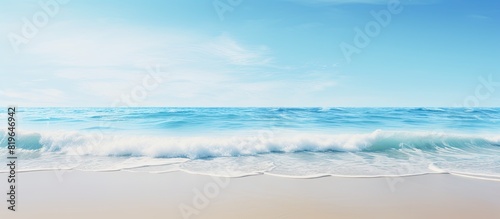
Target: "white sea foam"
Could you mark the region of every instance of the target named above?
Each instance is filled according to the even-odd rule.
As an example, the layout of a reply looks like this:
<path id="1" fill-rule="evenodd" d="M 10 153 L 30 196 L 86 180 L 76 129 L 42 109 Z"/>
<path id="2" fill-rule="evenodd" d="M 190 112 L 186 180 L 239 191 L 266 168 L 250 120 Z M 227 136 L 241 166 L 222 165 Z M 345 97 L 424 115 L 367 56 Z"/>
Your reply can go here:
<path id="1" fill-rule="evenodd" d="M 373 151 L 383 151 L 404 148 L 414 148 L 424 150 L 433 150 L 441 148 L 452 148 L 459 149 L 476 146 L 477 147 L 498 145 L 500 136 L 483 136 L 450 134 L 431 132 L 387 132 L 378 130 L 371 133 L 357 134 L 320 134 L 293 132 L 274 132 L 262 134 L 261 132 L 216 136 L 153 136 L 123 134 L 117 133 L 109 135 L 104 135 L 97 133 L 62 132 L 29 133 L 21 134 L 20 138 L 24 138 L 24 145 L 17 146 L 24 150 L 38 150 L 42 152 L 56 152 L 74 155 L 119 156 L 142 156 L 158 158 L 187 158 L 192 159 L 212 157 L 226 157 L 254 155 L 272 153 L 317 152 L 337 151 L 342 152 Z"/>
<path id="2" fill-rule="evenodd" d="M 108 135 L 102 135 L 97 132 L 66 132 L 20 133 L 19 137 L 24 142 L 17 151 L 23 162 L 20 171 L 27 171 L 68 169 L 90 171 L 116 171 L 121 170 L 157 173 L 180 171 L 196 174 L 229 177 L 239 177 L 263 174 L 296 178 L 313 178 L 329 176 L 354 177 L 406 176 L 435 173 L 447 173 L 470 177 L 494 179 L 500 175 L 499 141 L 500 136 L 490 135 L 467 135 L 432 132 L 395 132 L 378 130 L 370 133 L 350 134 L 286 132 L 280 131 L 244 133 L 227 133 L 210 136 L 184 136 L 134 135 L 116 132 Z M 0 149 L 0 159 L 4 158 L 7 153 L 6 149 Z M 0 167 L 1 172 L 7 172 L 6 167 Z"/>

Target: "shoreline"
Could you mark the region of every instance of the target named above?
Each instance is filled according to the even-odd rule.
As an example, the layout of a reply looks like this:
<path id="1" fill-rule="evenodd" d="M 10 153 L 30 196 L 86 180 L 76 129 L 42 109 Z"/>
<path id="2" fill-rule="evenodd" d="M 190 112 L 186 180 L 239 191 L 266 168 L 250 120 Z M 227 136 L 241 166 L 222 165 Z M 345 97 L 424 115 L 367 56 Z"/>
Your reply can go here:
<path id="1" fill-rule="evenodd" d="M 46 171 L 18 173 L 18 211 L 9 213 L 6 208 L 0 210 L 0 216 L 8 218 L 108 218 L 135 218 L 139 217 L 156 218 L 316 218 L 441 218 L 445 217 L 464 218 L 493 218 L 500 213 L 500 182 L 480 180 L 444 174 L 433 174 L 416 176 L 363 178 L 325 177 L 310 179 L 304 179 L 277 177 L 263 174 L 245 177 L 233 178 L 214 177 L 177 172 L 157 174 L 124 171 L 108 172 L 90 172 L 70 170 L 59 176 L 53 171 Z M 1 188 L 7 188 L 3 179 L 0 184 Z M 0 173 L 0 178 L 6 178 L 8 174 Z"/>
<path id="2" fill-rule="evenodd" d="M 20 170 L 16 170 L 16 173 L 24 173 L 22 174 L 41 172 L 68 172 L 70 171 L 90 173 L 124 172 L 146 174 L 161 174 L 180 173 L 200 176 L 205 177 L 238 178 L 252 177 L 264 175 L 272 177 L 294 179 L 301 179 L 305 180 L 310 179 L 327 178 L 331 177 L 336 178 L 365 179 L 376 178 L 401 178 L 431 175 L 441 175 L 441 174 L 486 181 L 495 181 L 500 182 L 500 176 L 489 174 L 483 174 L 464 172 L 449 172 L 442 170 L 434 170 L 434 172 L 430 172 L 396 175 L 349 175 L 321 174 L 300 176 L 300 175 L 295 176 L 291 175 L 276 174 L 271 172 L 256 172 L 233 176 L 229 176 L 195 172 L 181 169 L 170 170 L 166 171 L 140 171 L 136 169 L 161 166 L 164 165 L 147 165 L 149 166 L 144 166 L 118 169 L 98 170 L 80 170 L 71 168 L 63 169 L 42 169 Z M 0 175 L 9 173 L 6 171 L 0 171 Z"/>

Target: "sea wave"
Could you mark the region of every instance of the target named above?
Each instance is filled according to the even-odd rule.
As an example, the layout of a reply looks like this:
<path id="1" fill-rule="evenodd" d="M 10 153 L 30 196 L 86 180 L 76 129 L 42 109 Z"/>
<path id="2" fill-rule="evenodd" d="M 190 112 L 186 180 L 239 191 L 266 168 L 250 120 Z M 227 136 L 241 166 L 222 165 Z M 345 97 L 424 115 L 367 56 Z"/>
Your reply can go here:
<path id="1" fill-rule="evenodd" d="M 122 134 L 117 133 L 105 135 L 98 132 L 43 132 L 21 133 L 18 137 L 18 148 L 29 151 L 55 152 L 73 155 L 122 156 L 142 156 L 156 158 L 181 158 L 198 159 L 214 157 L 232 157 L 276 153 L 317 152 L 383 152 L 406 148 L 428 151 L 442 150 L 451 148 L 458 149 L 500 147 L 500 135 L 475 135 L 453 134 L 438 132 L 405 132 L 376 130 L 370 133 L 352 134 L 323 134 L 292 132 L 257 131 L 253 133 L 238 134 L 215 136 L 153 136 Z M 7 138 L 0 140 L 0 145 L 6 145 Z"/>
<path id="2" fill-rule="evenodd" d="M 90 171 L 124 171 L 159 173 L 178 171 L 194 174 L 229 177 L 240 177 L 264 174 L 281 177 L 300 178 L 314 178 L 330 176 L 343 177 L 387 177 L 410 176 L 429 174 L 451 174 L 456 176 L 499 181 L 500 175 L 500 135 L 478 135 L 437 132 L 393 131 L 376 130 L 372 132 L 343 134 L 331 133 L 308 133 L 292 131 L 263 130 L 252 132 L 221 133 L 217 135 L 179 136 L 144 135 L 115 132 L 108 133 L 84 131 L 19 132 L 17 138 L 18 147 L 16 153 L 20 161 L 19 171 L 73 170 Z M 0 160 L 7 158 L 7 139 L 5 135 L 0 141 Z M 2 166 L 0 172 L 8 172 L 7 166 Z"/>

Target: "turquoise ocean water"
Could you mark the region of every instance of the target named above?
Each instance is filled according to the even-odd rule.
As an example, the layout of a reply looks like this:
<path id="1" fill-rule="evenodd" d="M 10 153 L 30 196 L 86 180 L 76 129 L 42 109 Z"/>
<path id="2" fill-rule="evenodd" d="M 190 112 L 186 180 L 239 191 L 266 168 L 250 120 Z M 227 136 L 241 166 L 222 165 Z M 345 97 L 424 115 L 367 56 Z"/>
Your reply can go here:
<path id="1" fill-rule="evenodd" d="M 367 177 L 450 173 L 457 175 L 496 180 L 500 180 L 500 108 L 477 108 L 473 109 L 459 108 L 18 108 L 17 118 L 18 170 L 23 171 L 52 170 L 123 171 L 161 173 L 177 171 L 199 174 L 236 177 L 259 174 L 266 174 L 283 177 L 312 178 L 322 176 Z M 1 133 L 0 162 L 4 163 L 7 155 L 5 132 L 7 125 L 6 109 L 2 109 L 0 118 L 6 124 Z M 7 166 L 1 165 L 0 172 L 7 172 Z"/>

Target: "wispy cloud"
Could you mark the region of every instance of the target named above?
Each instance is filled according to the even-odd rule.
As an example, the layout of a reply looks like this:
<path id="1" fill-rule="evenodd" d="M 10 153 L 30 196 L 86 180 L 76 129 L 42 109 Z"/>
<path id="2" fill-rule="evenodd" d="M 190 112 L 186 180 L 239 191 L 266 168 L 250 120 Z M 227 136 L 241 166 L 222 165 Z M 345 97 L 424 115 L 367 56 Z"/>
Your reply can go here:
<path id="1" fill-rule="evenodd" d="M 480 20 L 485 20 L 489 19 L 489 17 L 484 15 L 478 14 L 469 14 L 467 17 L 471 19 Z"/>
<path id="2" fill-rule="evenodd" d="M 44 105 L 48 104 L 63 105 L 72 104 L 66 99 L 66 95 L 73 95 L 85 100 L 93 98 L 93 104 L 111 103 L 123 94 L 129 93 L 134 87 L 141 83 L 146 71 L 146 66 L 158 65 L 170 73 L 168 77 L 168 85 L 157 90 L 157 96 L 152 95 L 144 104 L 159 105 L 174 101 L 179 104 L 179 99 L 186 99 L 196 104 L 200 98 L 210 93 L 214 96 L 220 96 L 222 92 L 235 94 L 249 92 L 243 89 L 249 81 L 242 80 L 241 75 L 234 72 L 244 72 L 246 68 L 259 68 L 270 64 L 272 60 L 271 51 L 266 45 L 250 45 L 242 43 L 228 34 L 214 35 L 216 36 L 188 33 L 172 29 L 150 30 L 138 27 L 120 25 L 95 27 L 83 26 L 75 22 L 53 23 L 53 30 L 65 30 L 63 31 L 47 31 L 21 53 L 16 62 L 17 66 L 23 66 L 27 72 L 38 72 L 37 74 L 51 79 L 50 83 L 40 84 L 35 87 L 26 87 L 23 91 L 12 89 L 1 90 L 0 95 L 10 99 L 23 100 L 31 105 Z M 60 92 L 49 85 L 65 91 L 65 93 Z M 25 78 L 34 78 L 31 73 Z M 18 71 L 21 78 L 23 73 Z"/>
<path id="3" fill-rule="evenodd" d="M 265 46 L 260 46 L 252 48 L 245 48 L 240 44 L 233 39 L 228 36 L 224 34 L 218 37 L 212 41 L 207 44 L 205 48 L 214 55 L 222 57 L 230 61 L 231 64 L 242 65 L 261 65 L 269 63 L 272 59 L 272 58 L 265 56 L 269 49 Z"/>
<path id="4" fill-rule="evenodd" d="M 67 97 L 63 91 L 57 89 L 49 88 L 44 89 L 32 89 L 28 90 L 10 89 L 6 89 L 0 90 L 0 95 L 4 100 L 13 101 L 10 103 L 18 103 L 24 106 L 46 106 L 52 104 L 58 104 L 67 101 Z M 36 103 L 37 105 L 32 104 Z"/>
<path id="5" fill-rule="evenodd" d="M 37 43 L 26 49 L 26 53 L 38 57 L 37 61 L 45 64 L 77 68 L 91 68 L 102 67 L 107 68 L 115 66 L 123 67 L 130 66 L 143 66 L 149 63 L 168 65 L 214 61 L 236 65 L 251 65 L 264 64 L 272 60 L 267 55 L 269 49 L 262 45 L 243 45 L 227 35 L 213 36 L 204 36 L 189 34 L 174 30 L 151 31 L 146 29 L 127 27 L 92 28 L 78 29 L 73 32 L 71 26 L 79 26 L 74 24 L 64 24 L 61 28 L 66 32 L 58 32 L 48 33 Z"/>

